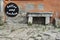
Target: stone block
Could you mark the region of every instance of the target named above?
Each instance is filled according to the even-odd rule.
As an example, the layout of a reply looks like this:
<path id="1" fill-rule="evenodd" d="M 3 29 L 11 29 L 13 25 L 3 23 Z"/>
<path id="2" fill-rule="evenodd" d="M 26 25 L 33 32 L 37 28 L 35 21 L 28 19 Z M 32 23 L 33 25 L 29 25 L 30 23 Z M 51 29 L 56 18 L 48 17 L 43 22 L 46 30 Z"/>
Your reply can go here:
<path id="1" fill-rule="evenodd" d="M 59 27 L 60 27 L 60 19 L 56 19 L 56 26 Z"/>

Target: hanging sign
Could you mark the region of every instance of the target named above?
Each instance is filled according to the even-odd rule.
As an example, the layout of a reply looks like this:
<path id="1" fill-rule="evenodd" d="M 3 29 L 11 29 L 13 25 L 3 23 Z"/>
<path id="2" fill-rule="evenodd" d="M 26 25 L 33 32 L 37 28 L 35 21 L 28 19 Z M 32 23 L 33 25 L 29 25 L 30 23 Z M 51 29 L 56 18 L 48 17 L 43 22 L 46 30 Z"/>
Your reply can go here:
<path id="1" fill-rule="evenodd" d="M 10 2 L 12 3 L 8 3 L 5 8 L 5 12 L 7 16 L 12 17 L 18 16 L 17 15 L 19 11 L 19 10 L 18 6 L 14 3 Z"/>

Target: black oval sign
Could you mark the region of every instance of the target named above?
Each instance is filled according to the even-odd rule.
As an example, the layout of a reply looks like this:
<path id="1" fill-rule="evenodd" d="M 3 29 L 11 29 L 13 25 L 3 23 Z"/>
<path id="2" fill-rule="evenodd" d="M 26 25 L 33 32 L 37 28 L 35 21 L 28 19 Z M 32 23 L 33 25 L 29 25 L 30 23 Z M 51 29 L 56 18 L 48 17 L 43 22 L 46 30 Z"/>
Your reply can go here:
<path id="1" fill-rule="evenodd" d="M 12 3 L 8 3 L 5 8 L 5 11 L 6 15 L 10 17 L 14 17 L 18 14 L 19 10 L 18 6 L 14 3 L 10 2 Z"/>

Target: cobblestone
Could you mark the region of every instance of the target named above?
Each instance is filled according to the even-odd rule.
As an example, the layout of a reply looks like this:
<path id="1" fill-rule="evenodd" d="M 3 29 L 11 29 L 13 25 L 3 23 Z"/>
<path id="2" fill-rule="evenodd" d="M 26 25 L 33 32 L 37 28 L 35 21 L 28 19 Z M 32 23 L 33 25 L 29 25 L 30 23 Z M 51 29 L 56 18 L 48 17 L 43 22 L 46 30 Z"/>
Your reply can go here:
<path id="1" fill-rule="evenodd" d="M 13 28 L 8 26 L 4 27 L 4 29 L 0 30 L 1 32 L 0 31 L 0 36 L 4 36 L 5 37 L 0 37 L 1 40 L 56 40 L 60 40 L 60 32 L 56 31 L 58 29 L 54 29 L 53 26 L 49 25 L 44 26 L 42 25 L 37 26 L 39 25 L 36 26 L 34 25 L 35 26 L 31 25 L 33 26 L 27 26 L 27 24 L 25 25 L 26 24 L 23 25 L 24 27 L 20 27 L 16 29 L 16 28 L 13 27 Z M 11 32 L 11 30 L 14 28 L 14 31 Z M 7 34 L 7 39 L 6 37 Z M 16 27 L 18 27 L 17 25 Z M 20 23 L 20 25 L 21 25 L 21 24 Z M 26 26 L 27 27 L 25 27 L 25 26 Z M 51 28 L 52 28 L 52 29 L 51 30 Z M 9 38 L 10 38 L 11 39 L 9 39 Z"/>

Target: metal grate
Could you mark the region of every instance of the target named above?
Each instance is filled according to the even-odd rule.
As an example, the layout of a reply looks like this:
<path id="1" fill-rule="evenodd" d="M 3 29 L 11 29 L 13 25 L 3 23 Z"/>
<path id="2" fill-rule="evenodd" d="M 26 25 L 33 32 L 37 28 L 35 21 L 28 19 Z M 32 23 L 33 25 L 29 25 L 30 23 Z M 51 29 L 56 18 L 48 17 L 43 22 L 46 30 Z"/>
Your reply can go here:
<path id="1" fill-rule="evenodd" d="M 45 24 L 45 17 L 33 17 L 33 24 Z"/>

